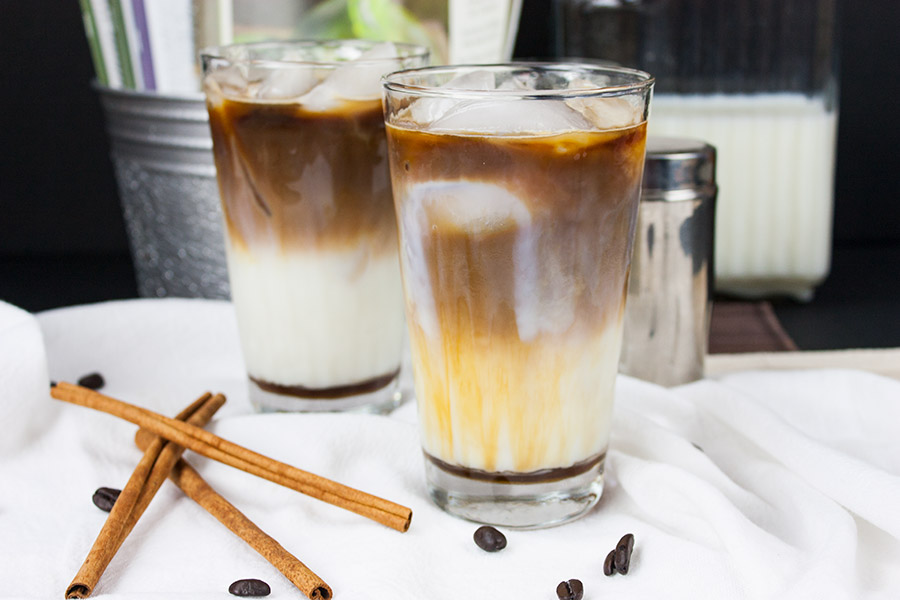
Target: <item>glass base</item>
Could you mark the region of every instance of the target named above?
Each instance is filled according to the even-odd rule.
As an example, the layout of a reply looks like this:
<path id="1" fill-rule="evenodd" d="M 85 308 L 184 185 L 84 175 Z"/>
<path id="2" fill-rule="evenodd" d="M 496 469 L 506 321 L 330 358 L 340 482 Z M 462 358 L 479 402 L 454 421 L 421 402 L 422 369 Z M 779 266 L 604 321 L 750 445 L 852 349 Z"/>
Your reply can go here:
<path id="1" fill-rule="evenodd" d="M 604 457 L 588 470 L 568 478 L 530 483 L 504 483 L 474 479 L 449 472 L 426 457 L 425 464 L 427 484 L 430 497 L 441 508 L 451 514 L 474 522 L 516 529 L 537 529 L 563 524 L 585 515 L 600 499 L 603 488 Z"/>
<path id="2" fill-rule="evenodd" d="M 386 386 L 374 391 L 340 398 L 305 398 L 297 396 L 277 393 L 263 389 L 254 381 L 248 380 L 250 400 L 256 410 L 262 412 L 360 412 L 378 414 L 388 414 L 402 403 L 403 397 L 399 388 L 399 375 Z"/>

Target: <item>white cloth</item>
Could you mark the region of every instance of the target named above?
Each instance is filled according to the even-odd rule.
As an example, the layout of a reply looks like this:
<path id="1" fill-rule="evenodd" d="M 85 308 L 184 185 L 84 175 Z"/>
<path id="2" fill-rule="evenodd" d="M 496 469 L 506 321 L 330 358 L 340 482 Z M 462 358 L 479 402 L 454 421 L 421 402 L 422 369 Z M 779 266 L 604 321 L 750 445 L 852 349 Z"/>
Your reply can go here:
<path id="1" fill-rule="evenodd" d="M 219 435 L 263 453 L 414 508 L 412 528 L 404 534 L 186 452 L 186 456 L 218 491 L 325 579 L 341 599 L 555 598 L 557 583 L 575 577 L 584 582 L 585 599 L 824 598 L 900 598 L 900 382 L 858 371 L 745 372 L 669 390 L 622 376 L 618 384 L 606 489 L 598 507 L 576 523 L 539 531 L 507 531 L 508 548 L 486 555 L 471 540 L 476 526 L 443 513 L 426 498 L 413 404 L 407 403 L 389 417 L 349 414 L 253 414 L 248 402 L 232 309 L 228 303 L 198 300 L 134 300 L 55 310 L 38 315 L 51 379 L 72 381 L 93 370 L 104 374 L 107 394 L 172 415 L 206 390 L 223 391 L 230 399 L 210 428 Z M 0 333 L 16 326 L 17 334 L 0 336 L 0 411 L 7 440 L 0 448 L 0 598 L 60 598 L 107 516 L 90 503 L 97 486 L 122 487 L 141 454 L 133 447 L 134 426 L 110 416 L 49 399 L 38 330 L 20 311 L 0 305 Z M 95 592 L 106 598 L 225 598 L 228 585 L 238 578 L 258 577 L 271 584 L 274 598 L 302 597 L 275 569 L 167 482 L 117 554 Z M 601 563 L 616 541 L 628 531 L 637 539 L 630 574 L 604 577 Z"/>
<path id="2" fill-rule="evenodd" d="M 39 434 L 50 415 L 49 406 L 43 402 L 49 383 L 43 341 L 38 323 L 30 313 L 0 301 L 0 423 L 5 427 L 0 437 L 0 458 L 6 453 L 15 451 Z"/>

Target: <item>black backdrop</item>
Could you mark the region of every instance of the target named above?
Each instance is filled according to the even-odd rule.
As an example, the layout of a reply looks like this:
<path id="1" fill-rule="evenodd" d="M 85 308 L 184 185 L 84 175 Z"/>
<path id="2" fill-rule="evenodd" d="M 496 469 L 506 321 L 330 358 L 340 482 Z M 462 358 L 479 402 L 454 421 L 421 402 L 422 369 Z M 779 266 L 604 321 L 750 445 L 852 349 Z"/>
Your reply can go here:
<path id="1" fill-rule="evenodd" d="M 0 68 L 5 88 L 0 96 L 0 258 L 128 253 L 98 101 L 89 84 L 93 72 L 76 0 L 3 0 L 0 4 Z M 841 25 L 842 57 L 834 235 L 836 245 L 900 244 L 900 177 L 898 160 L 900 95 L 897 61 L 900 18 L 896 0 L 867 0 L 845 3 Z M 525 0 L 517 56 L 548 55 L 550 47 L 550 0 Z"/>

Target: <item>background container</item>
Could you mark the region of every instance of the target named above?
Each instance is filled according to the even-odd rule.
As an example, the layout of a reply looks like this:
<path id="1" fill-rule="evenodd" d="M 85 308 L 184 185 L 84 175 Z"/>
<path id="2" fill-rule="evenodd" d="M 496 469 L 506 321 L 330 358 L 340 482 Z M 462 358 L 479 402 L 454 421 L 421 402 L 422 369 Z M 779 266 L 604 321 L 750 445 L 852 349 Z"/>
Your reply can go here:
<path id="1" fill-rule="evenodd" d="M 229 298 L 229 286 L 225 261 L 222 218 L 206 106 L 202 95 L 177 97 L 125 90 L 116 90 L 98 86 L 111 146 L 111 153 L 140 295 L 146 297 L 180 296 L 185 297 Z"/>
<path id="2" fill-rule="evenodd" d="M 808 300 L 830 270 L 837 113 L 837 87 L 836 0 L 743 0 L 736 2 L 708 0 L 561 0 L 562 51 L 567 55 L 605 59 L 651 72 L 657 80 L 649 134 L 705 139 L 717 148 L 720 193 L 716 225 L 716 290 L 749 297 L 783 295 Z"/>
<path id="3" fill-rule="evenodd" d="M 703 378 L 708 345 L 713 265 L 714 218 L 716 207 L 716 150 L 705 141 L 649 136 L 627 300 L 619 372 L 665 386 L 679 385 Z"/>

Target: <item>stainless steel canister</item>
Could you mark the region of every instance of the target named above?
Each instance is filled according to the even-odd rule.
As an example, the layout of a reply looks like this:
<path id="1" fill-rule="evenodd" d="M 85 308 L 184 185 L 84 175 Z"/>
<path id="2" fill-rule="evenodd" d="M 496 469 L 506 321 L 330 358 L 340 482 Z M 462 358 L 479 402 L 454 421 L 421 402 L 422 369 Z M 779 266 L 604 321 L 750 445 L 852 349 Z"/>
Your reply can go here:
<path id="1" fill-rule="evenodd" d="M 717 191 L 715 180 L 716 151 L 711 145 L 698 140 L 649 136 L 648 140 L 643 185 L 627 299 L 620 372 L 665 386 L 678 385 L 703 378 L 708 343 L 713 267 L 714 208 Z"/>
<path id="2" fill-rule="evenodd" d="M 111 145 L 111 152 L 140 295 L 147 297 L 177 296 L 186 297 L 229 298 L 229 290 L 224 247 L 223 227 L 207 112 L 203 95 L 165 96 L 153 93 L 98 87 Z"/>

